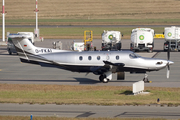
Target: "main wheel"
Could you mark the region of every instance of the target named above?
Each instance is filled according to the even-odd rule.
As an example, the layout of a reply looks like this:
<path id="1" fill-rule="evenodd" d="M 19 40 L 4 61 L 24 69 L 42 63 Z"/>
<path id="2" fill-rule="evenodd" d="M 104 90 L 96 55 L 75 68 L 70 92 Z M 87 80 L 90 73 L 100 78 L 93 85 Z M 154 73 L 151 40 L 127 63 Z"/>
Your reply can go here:
<path id="1" fill-rule="evenodd" d="M 109 79 L 108 78 L 104 78 L 103 81 L 103 83 L 108 83 L 109 81 Z"/>
<path id="2" fill-rule="evenodd" d="M 106 76 L 107 75 L 103 74 L 99 76 L 99 80 L 104 83 L 108 83 L 109 81 L 108 77 L 107 79 Z"/>

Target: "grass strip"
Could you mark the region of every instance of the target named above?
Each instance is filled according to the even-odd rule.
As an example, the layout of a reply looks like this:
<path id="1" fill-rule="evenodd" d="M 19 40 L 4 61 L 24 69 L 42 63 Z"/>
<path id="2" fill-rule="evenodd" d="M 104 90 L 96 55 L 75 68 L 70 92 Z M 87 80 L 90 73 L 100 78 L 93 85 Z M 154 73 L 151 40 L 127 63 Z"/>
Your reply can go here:
<path id="1" fill-rule="evenodd" d="M 179 25 L 180 23 L 180 19 L 38 19 L 38 24 L 41 25 Z M 6 21 L 6 25 L 35 25 L 35 18 L 33 19 L 19 19 L 7 18 Z"/>
<path id="2" fill-rule="evenodd" d="M 146 87 L 146 91 L 150 91 L 150 94 L 146 95 L 139 95 L 135 96 L 131 95 L 127 95 L 127 94 L 132 93 L 132 87 L 107 86 L 80 86 L 58 85 L 31 85 L 11 84 L 0 84 L 0 103 L 21 103 L 19 104 L 25 103 L 36 104 L 34 103 L 43 104 L 79 104 L 100 105 L 145 105 L 154 104 L 158 103 L 156 102 L 158 98 L 160 99 L 160 103 L 163 107 L 163 105 L 174 106 L 178 106 L 180 103 L 180 88 L 164 88 Z"/>
<path id="3" fill-rule="evenodd" d="M 131 35 L 131 31 L 135 28 L 129 27 L 79 27 L 65 28 L 61 28 L 58 27 L 54 28 L 40 28 L 40 36 L 45 38 L 58 39 L 83 39 L 85 29 L 86 30 L 92 30 L 93 32 L 93 38 L 97 39 L 101 39 L 101 34 L 102 34 L 104 30 L 109 30 L 120 31 L 123 35 L 122 39 L 130 39 Z M 11 33 L 24 32 L 33 32 L 34 30 L 34 28 L 6 28 L 6 31 Z M 164 28 L 162 27 L 154 27 L 156 28 L 151 28 L 155 30 L 155 33 L 159 33 L 162 34 L 164 30 Z M 2 34 L 2 29 L 0 29 L 0 37 Z"/>

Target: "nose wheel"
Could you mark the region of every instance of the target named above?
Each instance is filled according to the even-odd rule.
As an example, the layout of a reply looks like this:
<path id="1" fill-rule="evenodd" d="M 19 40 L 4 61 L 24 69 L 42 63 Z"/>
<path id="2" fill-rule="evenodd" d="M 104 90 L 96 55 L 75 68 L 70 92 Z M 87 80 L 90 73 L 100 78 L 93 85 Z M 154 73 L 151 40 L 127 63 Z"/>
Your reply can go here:
<path id="1" fill-rule="evenodd" d="M 146 73 L 143 80 L 145 83 L 149 83 L 148 76 Z"/>
<path id="2" fill-rule="evenodd" d="M 109 81 L 108 77 L 107 79 L 106 76 L 107 75 L 103 74 L 99 76 L 99 80 L 104 83 L 108 83 Z"/>

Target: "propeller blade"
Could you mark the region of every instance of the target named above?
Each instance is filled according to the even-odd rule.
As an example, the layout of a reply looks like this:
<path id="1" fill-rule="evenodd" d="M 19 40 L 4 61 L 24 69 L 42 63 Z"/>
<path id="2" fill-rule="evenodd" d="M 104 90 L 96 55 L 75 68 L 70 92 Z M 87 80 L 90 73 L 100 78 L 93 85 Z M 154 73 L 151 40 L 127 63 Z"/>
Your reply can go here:
<path id="1" fill-rule="evenodd" d="M 170 43 L 169 41 L 168 45 L 167 58 L 168 62 L 170 58 Z M 169 78 L 170 70 L 169 61 L 166 66 L 167 66 L 167 78 Z"/>
<path id="2" fill-rule="evenodd" d="M 170 41 L 168 45 L 167 57 L 168 61 L 170 58 Z"/>
<path id="3" fill-rule="evenodd" d="M 168 62 L 167 64 L 167 78 L 169 78 L 170 71 L 170 67 Z"/>

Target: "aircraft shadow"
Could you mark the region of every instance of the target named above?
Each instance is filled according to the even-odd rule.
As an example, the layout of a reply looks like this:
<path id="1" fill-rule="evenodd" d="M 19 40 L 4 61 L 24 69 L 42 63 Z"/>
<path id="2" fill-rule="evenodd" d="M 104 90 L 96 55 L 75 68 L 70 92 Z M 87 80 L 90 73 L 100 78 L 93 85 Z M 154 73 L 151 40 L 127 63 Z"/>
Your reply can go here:
<path id="1" fill-rule="evenodd" d="M 74 80 L 0 80 L 0 82 L 6 82 L 4 81 L 11 82 L 35 82 L 33 83 L 42 82 L 78 82 Z"/>
<path id="2" fill-rule="evenodd" d="M 0 82 L 17 82 L 24 83 L 33 82 L 35 84 L 40 82 L 41 83 L 45 83 L 43 84 L 47 83 L 50 84 L 50 83 L 54 84 L 52 83 L 72 83 L 87 84 L 85 85 L 90 84 L 98 84 L 100 83 L 109 85 L 108 84 L 108 83 L 103 83 L 98 80 L 91 79 L 87 78 L 73 78 L 76 80 L 13 80 L 15 79 L 11 80 L 0 80 Z M 109 81 L 109 83 L 132 83 L 137 82 L 135 81 L 128 81 L 124 80 L 126 81 L 120 81 L 117 80 L 113 81 Z"/>
<path id="3" fill-rule="evenodd" d="M 79 82 L 79 84 L 94 84 L 101 83 L 101 82 L 93 79 L 85 78 L 75 78 L 73 77 L 75 80 Z"/>
<path id="4" fill-rule="evenodd" d="M 123 80 L 125 81 L 118 80 L 114 80 L 110 81 L 107 83 L 103 83 L 98 80 L 91 79 L 87 78 L 73 78 L 77 80 L 75 81 L 77 81 L 81 84 L 95 84 L 100 83 L 104 84 L 113 83 L 127 83 L 125 82 L 129 83 L 133 83 L 137 81 L 129 81 Z"/>
<path id="5" fill-rule="evenodd" d="M 24 81 L 24 83 L 29 82 L 37 83 L 40 82 L 44 83 L 42 82 L 47 83 L 45 82 L 50 83 L 52 82 L 53 84 L 53 82 L 64 83 L 62 82 L 67 83 L 68 81 L 68 83 L 72 82 L 70 83 L 75 83 L 79 82 L 79 84 L 96 84 L 101 82 L 96 80 L 85 78 L 73 78 L 76 80 L 0 80 L 0 82 L 6 82 L 4 81 L 9 82 L 19 82 L 23 83 Z"/>

